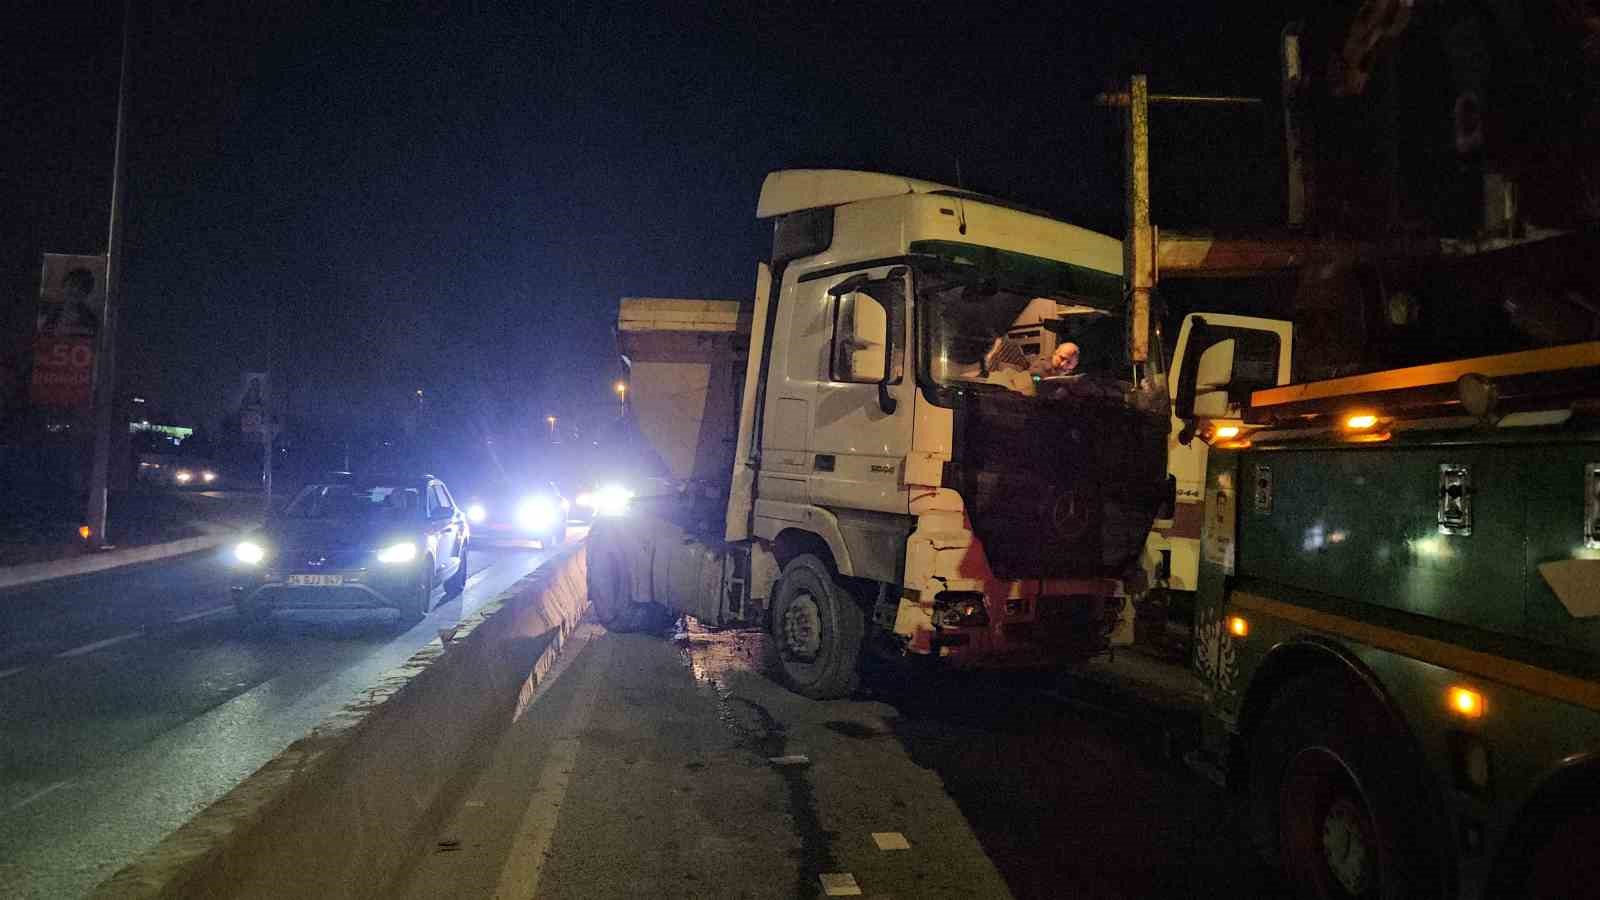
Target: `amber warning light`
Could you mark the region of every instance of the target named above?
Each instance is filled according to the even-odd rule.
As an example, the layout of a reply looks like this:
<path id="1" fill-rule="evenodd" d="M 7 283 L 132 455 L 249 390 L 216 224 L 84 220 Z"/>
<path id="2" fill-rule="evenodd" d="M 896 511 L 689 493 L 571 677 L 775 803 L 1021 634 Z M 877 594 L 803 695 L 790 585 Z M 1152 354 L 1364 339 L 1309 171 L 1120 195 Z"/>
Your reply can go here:
<path id="1" fill-rule="evenodd" d="M 1485 712 L 1485 702 L 1482 694 L 1469 688 L 1461 686 L 1451 686 L 1447 692 L 1447 705 L 1453 713 L 1464 718 L 1475 719 L 1481 718 Z"/>
<path id="2" fill-rule="evenodd" d="M 1237 638 L 1243 638 L 1247 636 L 1249 631 L 1249 626 L 1247 621 L 1243 617 L 1235 616 L 1230 616 L 1227 620 L 1227 627 L 1230 634 Z"/>

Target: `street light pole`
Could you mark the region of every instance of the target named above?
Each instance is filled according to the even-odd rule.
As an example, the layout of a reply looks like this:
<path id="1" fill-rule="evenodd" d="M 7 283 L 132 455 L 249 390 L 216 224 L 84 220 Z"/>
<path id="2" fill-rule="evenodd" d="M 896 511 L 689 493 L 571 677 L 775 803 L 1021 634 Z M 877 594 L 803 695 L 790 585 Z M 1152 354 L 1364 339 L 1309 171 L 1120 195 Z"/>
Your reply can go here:
<path id="1" fill-rule="evenodd" d="M 115 392 L 115 347 L 123 264 L 122 254 L 127 95 L 129 75 L 132 2 L 125 0 L 114 145 L 113 171 L 107 247 L 106 284 L 94 365 L 93 394 L 95 434 L 86 517 L 90 540 L 103 549 L 107 545 L 107 498 L 110 456 L 116 407 Z"/>

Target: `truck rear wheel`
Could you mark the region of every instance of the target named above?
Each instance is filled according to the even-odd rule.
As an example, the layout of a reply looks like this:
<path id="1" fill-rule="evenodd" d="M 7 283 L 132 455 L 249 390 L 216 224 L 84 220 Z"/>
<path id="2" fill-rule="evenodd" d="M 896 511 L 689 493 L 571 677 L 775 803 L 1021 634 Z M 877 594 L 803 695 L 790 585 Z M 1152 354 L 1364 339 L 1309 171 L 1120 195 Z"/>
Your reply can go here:
<path id="1" fill-rule="evenodd" d="M 587 583 L 591 606 L 598 621 L 611 632 L 632 632 L 658 630 L 665 627 L 672 615 L 655 603 L 634 602 L 632 578 L 626 551 L 602 537 L 590 538 Z"/>
<path id="2" fill-rule="evenodd" d="M 799 555 L 786 565 L 775 589 L 771 623 L 777 667 L 787 688 L 811 699 L 834 699 L 848 696 L 857 684 L 865 624 L 864 612 L 848 591 L 837 582 L 829 566 L 813 555 Z"/>
<path id="3" fill-rule="evenodd" d="M 1439 829 L 1427 816 L 1420 780 L 1406 739 L 1375 700 L 1362 689 L 1316 673 L 1291 681 L 1274 698 L 1251 746 L 1249 798 L 1259 846 L 1278 860 L 1290 885 L 1305 898 L 1425 898 L 1439 895 L 1439 869 L 1430 842 Z"/>

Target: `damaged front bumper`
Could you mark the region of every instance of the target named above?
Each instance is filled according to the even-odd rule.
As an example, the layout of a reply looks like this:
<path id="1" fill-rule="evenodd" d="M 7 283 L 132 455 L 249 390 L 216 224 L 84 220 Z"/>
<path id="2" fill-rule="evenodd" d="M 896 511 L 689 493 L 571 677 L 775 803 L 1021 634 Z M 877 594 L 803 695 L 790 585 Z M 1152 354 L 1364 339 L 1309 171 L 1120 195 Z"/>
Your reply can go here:
<path id="1" fill-rule="evenodd" d="M 955 667 L 1003 667 L 1017 665 L 1051 665 L 1078 661 L 1106 651 L 1121 619 L 1130 613 L 1122 581 L 1112 578 L 1000 579 L 992 573 L 979 540 L 971 530 L 956 492 L 943 489 L 925 494 L 916 505 L 917 526 L 908 539 L 903 587 L 892 627 L 907 653 L 939 657 Z"/>

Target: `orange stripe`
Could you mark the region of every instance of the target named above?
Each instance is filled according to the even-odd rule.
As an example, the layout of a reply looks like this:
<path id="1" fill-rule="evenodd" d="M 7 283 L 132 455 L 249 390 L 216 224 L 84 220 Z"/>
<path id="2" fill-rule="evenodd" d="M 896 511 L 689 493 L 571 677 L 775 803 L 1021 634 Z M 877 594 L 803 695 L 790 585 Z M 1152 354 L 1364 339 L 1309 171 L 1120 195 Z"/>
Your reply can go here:
<path id="1" fill-rule="evenodd" d="M 1405 368 L 1267 389 L 1253 392 L 1250 406 L 1258 407 L 1343 396 L 1365 394 L 1452 383 L 1463 375 L 1476 374 L 1491 378 L 1586 367 L 1600 366 L 1600 342 L 1583 343 Z"/>
<path id="2" fill-rule="evenodd" d="M 1460 646 L 1242 592 L 1233 592 L 1230 597 L 1233 607 L 1293 622 L 1318 631 L 1340 636 L 1441 667 L 1600 712 L 1600 684 Z"/>

